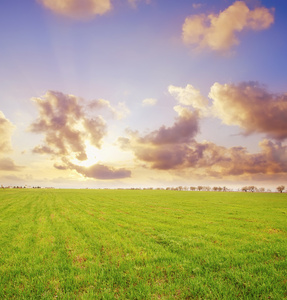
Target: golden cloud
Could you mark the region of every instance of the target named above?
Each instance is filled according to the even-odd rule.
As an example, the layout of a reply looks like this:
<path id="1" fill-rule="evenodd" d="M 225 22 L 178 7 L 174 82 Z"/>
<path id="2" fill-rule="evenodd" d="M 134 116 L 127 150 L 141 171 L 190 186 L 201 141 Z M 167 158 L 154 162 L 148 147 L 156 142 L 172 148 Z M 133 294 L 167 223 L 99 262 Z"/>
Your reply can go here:
<path id="1" fill-rule="evenodd" d="M 195 88 L 191 85 L 187 84 L 188 85 L 184 88 L 171 85 L 168 87 L 168 91 L 179 103 L 184 105 L 191 106 L 196 109 L 203 110 L 207 107 L 208 103 L 208 100 L 201 95 L 200 91 Z"/>
<path id="2" fill-rule="evenodd" d="M 186 18 L 182 28 L 182 37 L 185 44 L 193 46 L 198 49 L 207 48 L 217 51 L 227 51 L 233 46 L 239 44 L 239 41 L 236 34 L 244 30 L 263 30 L 269 28 L 274 21 L 274 9 L 268 9 L 264 7 L 258 7 L 251 11 L 243 1 L 236 1 L 225 10 L 221 12 L 217 15 L 213 14 L 205 15 L 207 14 L 193 15 Z"/>
<path id="3" fill-rule="evenodd" d="M 6 118 L 4 114 L 0 111 L 0 134 L 1 138 L 0 143 L 0 153 L 4 153 L 8 152 L 12 150 L 11 140 L 11 136 L 14 129 L 15 128 L 13 124 Z"/>
<path id="4" fill-rule="evenodd" d="M 287 94 L 273 94 L 267 91 L 265 87 L 256 82 L 244 82 L 236 85 L 234 84 L 223 84 L 215 83 L 211 88 L 209 96 L 213 101 L 212 109 L 214 114 L 222 120 L 224 124 L 231 125 L 239 125 L 247 134 L 254 133 L 263 133 L 272 138 L 280 140 L 287 138 Z"/>
<path id="5" fill-rule="evenodd" d="M 56 13 L 74 18 L 78 19 L 89 18 L 98 15 L 102 15 L 106 13 L 111 10 L 112 6 L 110 0 L 38 0 L 43 6 Z"/>

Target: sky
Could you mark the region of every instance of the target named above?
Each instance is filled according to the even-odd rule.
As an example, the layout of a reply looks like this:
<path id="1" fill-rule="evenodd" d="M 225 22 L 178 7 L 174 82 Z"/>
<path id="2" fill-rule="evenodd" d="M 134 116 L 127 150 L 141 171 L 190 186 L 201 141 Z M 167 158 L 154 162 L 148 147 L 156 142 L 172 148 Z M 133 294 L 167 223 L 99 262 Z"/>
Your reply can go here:
<path id="1" fill-rule="evenodd" d="M 0 0 L 0 185 L 21 185 L 66 188 L 128 188 L 132 187 L 223 186 L 236 189 L 248 184 L 273 189 L 282 184 L 287 186 L 287 17 L 287 2 L 283 0 L 252 0 L 240 1 L 218 0 L 175 0 Z"/>

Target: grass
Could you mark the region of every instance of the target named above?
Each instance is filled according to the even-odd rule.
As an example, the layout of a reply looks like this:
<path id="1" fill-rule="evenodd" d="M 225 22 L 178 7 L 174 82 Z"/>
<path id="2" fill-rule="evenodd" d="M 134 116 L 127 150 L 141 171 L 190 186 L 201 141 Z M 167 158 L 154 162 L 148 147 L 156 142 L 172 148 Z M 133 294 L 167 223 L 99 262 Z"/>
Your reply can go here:
<path id="1" fill-rule="evenodd" d="M 192 192 L 160 191 L 71 190 L 13 190 L 0 190 L 0 299 L 282 299 L 287 298 L 287 194 L 254 193 Z"/>

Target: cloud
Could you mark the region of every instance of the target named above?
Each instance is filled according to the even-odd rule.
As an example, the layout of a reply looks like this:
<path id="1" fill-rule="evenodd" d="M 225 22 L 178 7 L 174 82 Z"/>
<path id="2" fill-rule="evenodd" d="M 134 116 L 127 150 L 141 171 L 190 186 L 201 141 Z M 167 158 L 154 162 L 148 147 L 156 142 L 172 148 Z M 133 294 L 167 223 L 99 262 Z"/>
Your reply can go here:
<path id="1" fill-rule="evenodd" d="M 102 99 L 98 99 L 90 102 L 88 106 L 90 110 L 91 109 L 96 109 L 98 110 L 103 109 L 107 109 L 112 115 L 115 119 L 120 120 L 126 118 L 130 113 L 130 111 L 124 102 L 121 102 L 116 106 L 115 107 L 111 105 L 111 103 L 107 100 Z"/>
<path id="2" fill-rule="evenodd" d="M 149 143 L 155 145 L 165 145 L 177 143 L 188 142 L 198 133 L 199 129 L 198 123 L 199 119 L 199 116 L 197 112 L 193 112 L 186 108 L 179 106 L 175 106 L 174 108 L 178 115 L 173 126 L 169 127 L 163 126 L 157 130 L 153 131 L 145 136 L 140 138 L 141 143 Z"/>
<path id="3" fill-rule="evenodd" d="M 91 178 L 102 180 L 122 179 L 131 177 L 131 171 L 128 170 L 123 168 L 117 169 L 113 168 L 100 164 L 95 164 L 91 166 L 87 167 L 77 165 L 70 163 L 66 164 L 70 169 L 74 169 L 75 170 L 86 177 Z"/>
<path id="4" fill-rule="evenodd" d="M 193 15 L 186 18 L 182 28 L 182 37 L 185 44 L 193 46 L 198 49 L 208 48 L 215 51 L 227 51 L 233 46 L 238 45 L 239 41 L 237 37 L 237 33 L 246 30 L 250 30 L 257 31 L 267 29 L 274 21 L 274 9 L 268 9 L 264 7 L 258 7 L 251 11 L 243 1 L 237 1 L 217 15 L 213 14 L 205 15 L 207 14 Z"/>
<path id="5" fill-rule="evenodd" d="M 143 0 L 128 0 L 129 4 L 134 8 L 136 8 L 138 3 Z M 150 4 L 152 0 L 146 0 L 144 1 L 146 4 Z"/>
<path id="6" fill-rule="evenodd" d="M 24 167 L 20 166 L 17 166 L 11 158 L 5 157 L 4 158 L 0 158 L 0 170 L 3 171 L 19 171 Z"/>
<path id="7" fill-rule="evenodd" d="M 54 167 L 59 170 L 74 170 L 86 177 L 105 180 L 110 179 L 117 179 L 131 177 L 131 171 L 122 168 L 116 169 L 100 164 L 96 164 L 86 167 L 73 162 L 87 160 L 87 143 L 100 149 L 102 140 L 106 133 L 106 124 L 101 116 L 88 117 L 87 107 L 91 115 L 91 110 L 107 109 L 116 113 L 108 101 L 104 100 L 96 100 L 86 106 L 80 104 L 80 100 L 75 96 L 53 91 L 49 91 L 42 97 L 31 99 L 36 103 L 39 113 L 37 120 L 31 124 L 30 131 L 44 134 L 44 143 L 33 148 L 34 153 L 51 155 L 53 159 L 60 159 L 62 163 L 55 162 Z M 120 106 L 124 112 L 125 106 Z"/>
<path id="8" fill-rule="evenodd" d="M 198 110 L 190 111 L 189 108 L 179 105 L 174 107 L 175 110 L 178 114 L 173 125 L 170 127 L 162 126 L 155 130 L 143 135 L 136 131 L 129 130 L 126 137 L 119 138 L 118 142 L 122 150 L 132 152 L 136 160 L 145 167 L 153 169 L 162 170 L 179 173 L 186 172 L 203 177 L 211 177 L 218 178 L 234 176 L 244 177 L 245 176 L 255 176 L 278 174 L 287 174 L 287 146 L 279 141 L 275 142 L 265 139 L 259 145 L 262 150 L 258 153 L 249 153 L 245 147 L 235 147 L 227 148 L 208 141 L 199 142 L 195 140 L 196 135 L 199 131 L 199 124 L 200 116 Z M 230 113 L 228 108 L 222 110 L 232 121 L 235 117 L 235 113 L 240 116 L 246 116 L 245 112 L 240 110 L 235 110 Z M 189 101 L 190 98 L 180 94 L 182 90 L 179 88 L 179 103 L 193 104 L 194 100 Z M 248 92 L 262 100 L 262 88 L 257 91 L 253 91 L 249 85 Z M 267 106 L 266 112 L 270 110 L 269 114 L 276 113 L 276 109 Z M 251 102 L 251 110 L 252 108 L 252 101 L 247 97 L 243 97 L 247 104 Z M 216 100 L 221 99 L 226 99 L 220 94 Z M 228 96 L 233 95 L 238 95 L 233 90 Z M 230 103 L 231 108 L 236 107 L 236 103 Z M 232 100 L 239 102 L 242 97 L 236 98 Z M 248 124 L 250 120 L 246 117 L 244 122 Z M 211 96 L 214 96 L 213 89 L 211 89 Z M 212 109 L 216 110 L 215 106 L 217 107 L 215 103 Z M 283 105 L 281 102 L 280 106 L 282 109 Z M 256 112 L 254 118 L 258 117 Z M 266 106 L 261 104 L 261 108 Z M 281 121 L 286 120 L 281 117 Z M 286 115 L 286 112 L 281 115 Z M 286 129 L 286 126 L 281 127 Z"/>
<path id="9" fill-rule="evenodd" d="M 192 85 L 188 84 L 186 84 L 188 85 L 184 88 L 171 85 L 168 88 L 169 93 L 181 104 L 189 106 L 191 106 L 196 109 L 200 109 L 201 110 L 206 108 L 208 104 L 208 100 L 202 96 L 199 90 L 195 89 Z"/>
<path id="10" fill-rule="evenodd" d="M 111 10 L 112 6 L 110 0 L 36 0 L 40 3 L 46 8 L 50 10 L 55 13 L 71 17 L 77 19 L 81 19 L 90 18 L 97 15 L 102 15 L 106 13 Z"/>
<path id="11" fill-rule="evenodd" d="M 256 82 L 244 82 L 237 84 L 223 84 L 215 83 L 211 88 L 209 96 L 213 101 L 212 109 L 214 114 L 222 120 L 224 124 L 240 126 L 246 134 L 255 133 L 264 133 L 268 136 L 275 139 L 280 140 L 287 138 L 287 94 L 273 94 L 267 91 L 265 87 Z"/>
<path id="12" fill-rule="evenodd" d="M 15 128 L 13 124 L 6 118 L 4 114 L 0 111 L 0 137 L 1 135 L 0 144 L 0 153 L 4 153 L 8 152 L 12 150 L 11 140 L 11 136 L 13 131 Z"/>
<path id="13" fill-rule="evenodd" d="M 80 160 L 85 160 L 87 157 L 85 150 L 87 141 L 93 145 L 99 148 L 101 147 L 101 141 L 106 132 L 106 125 L 103 119 L 99 116 L 92 118 L 88 118 L 85 114 L 83 106 L 79 104 L 79 99 L 72 95 L 67 95 L 59 92 L 49 91 L 42 97 L 32 99 L 36 104 L 39 111 L 39 115 L 36 121 L 31 124 L 30 131 L 37 133 L 44 133 L 45 137 L 44 145 L 40 145 L 34 148 L 34 152 L 41 153 L 53 154 L 56 156 L 64 156 L 72 154 L 76 155 L 76 158 Z"/>
<path id="14" fill-rule="evenodd" d="M 129 131 L 128 130 L 129 138 L 119 138 L 118 141 L 123 150 L 127 150 L 131 149 L 139 160 L 150 163 L 151 168 L 168 170 L 184 163 L 185 146 L 181 146 L 193 141 L 192 140 L 199 130 L 199 115 L 197 111 L 193 112 L 186 108 L 179 105 L 174 107 L 174 109 L 178 114 L 173 125 L 170 127 L 162 126 L 158 129 L 149 133 L 144 136 L 140 136 L 139 132 Z"/>
<path id="15" fill-rule="evenodd" d="M 198 9 L 203 5 L 200 3 L 193 3 L 192 5 L 193 9 Z"/>
<path id="16" fill-rule="evenodd" d="M 274 174 L 287 173 L 287 147 L 279 142 L 274 142 L 267 140 L 260 142 L 261 152 L 253 154 L 248 152 L 245 147 L 236 147 L 226 148 L 207 141 L 199 143 L 194 139 L 187 143 L 176 143 L 167 145 L 155 145 L 151 143 L 145 143 L 138 137 L 129 135 L 129 138 L 120 139 L 119 142 L 124 150 L 131 150 L 134 154 L 136 159 L 144 163 L 146 167 L 153 169 L 175 171 L 184 171 L 189 170 L 192 174 L 219 178 L 231 176 L 239 176 L 261 174 Z"/>
<path id="17" fill-rule="evenodd" d="M 155 106 L 157 102 L 157 99 L 153 98 L 147 98 L 142 101 L 142 106 L 146 107 L 149 106 Z"/>
<path id="18" fill-rule="evenodd" d="M 80 20 L 93 18 L 98 15 L 103 15 L 109 12 L 112 8 L 112 0 L 37 0 L 40 4 L 54 13 L 66 16 L 71 18 Z M 133 8 L 136 8 L 139 2 L 144 0 L 126 0 Z M 146 0 L 144 1 L 146 4 L 150 4 L 151 0 Z"/>
<path id="19" fill-rule="evenodd" d="M 265 139 L 264 141 L 260 143 L 262 151 L 254 154 L 249 153 L 245 147 L 234 147 L 228 148 L 216 145 L 216 144 L 209 142 L 198 143 L 194 141 L 190 146 L 186 156 L 187 158 L 187 166 L 197 169 L 197 168 L 202 169 L 208 174 L 216 177 L 233 175 L 234 176 L 250 174 L 274 174 L 283 172 L 287 173 L 287 165 L 286 160 L 284 160 L 278 155 L 287 156 L 287 147 L 282 145 L 281 143 L 274 143 Z"/>

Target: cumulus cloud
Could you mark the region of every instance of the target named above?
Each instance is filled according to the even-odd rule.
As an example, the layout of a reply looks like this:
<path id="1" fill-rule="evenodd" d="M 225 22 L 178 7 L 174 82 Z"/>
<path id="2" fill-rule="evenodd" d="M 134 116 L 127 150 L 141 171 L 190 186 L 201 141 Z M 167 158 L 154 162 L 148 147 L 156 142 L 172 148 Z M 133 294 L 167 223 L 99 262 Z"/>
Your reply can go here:
<path id="1" fill-rule="evenodd" d="M 228 51 L 232 46 L 240 44 L 237 37 L 237 33 L 246 30 L 252 30 L 257 31 L 267 29 L 274 21 L 274 10 L 263 7 L 258 7 L 251 11 L 243 1 L 236 1 L 225 10 L 221 12 L 218 15 L 214 14 L 205 15 L 207 14 L 193 15 L 186 18 L 182 28 L 182 36 L 184 43 L 185 43 L 199 49 L 206 48 L 217 51 Z"/>
<path id="2" fill-rule="evenodd" d="M 39 112 L 39 116 L 36 121 L 31 124 L 30 130 L 35 133 L 44 133 L 45 137 L 45 144 L 34 148 L 34 152 L 39 153 L 44 153 L 64 156 L 71 153 L 75 154 L 77 159 L 84 160 L 87 158 L 85 150 L 85 142 L 88 141 L 93 145 L 100 148 L 102 139 L 106 132 L 106 126 L 104 121 L 99 115 L 93 118 L 89 118 L 85 115 L 83 106 L 79 102 L 78 98 L 72 95 L 67 95 L 59 92 L 49 91 L 42 97 L 32 99 L 37 105 Z"/>
<path id="3" fill-rule="evenodd" d="M 157 101 L 157 99 L 153 98 L 147 98 L 142 101 L 142 106 L 146 107 L 148 106 L 152 106 L 156 105 Z"/>
<path id="4" fill-rule="evenodd" d="M 267 140 L 262 141 L 259 146 L 262 150 L 258 153 L 249 153 L 245 147 L 235 147 L 227 148 L 207 141 L 201 142 L 196 141 L 195 138 L 199 130 L 199 124 L 200 116 L 198 110 L 192 111 L 189 108 L 179 105 L 174 108 L 178 115 L 174 123 L 171 127 L 163 126 L 142 136 L 138 131 L 127 131 L 127 137 L 122 137 L 118 139 L 118 143 L 123 150 L 132 152 L 138 162 L 143 163 L 145 167 L 153 169 L 163 170 L 167 170 L 175 172 L 189 171 L 193 174 L 204 176 L 222 177 L 223 176 L 245 176 L 281 174 L 287 173 L 287 146 L 280 141 L 274 142 Z M 230 120 L 236 119 L 235 114 L 247 116 L 244 112 L 235 109 L 234 114 L 229 112 L 227 107 L 219 112 L 229 115 Z M 249 87 L 248 91 L 260 99 L 266 99 L 262 95 L 262 89 L 259 89 L 261 94 L 253 90 Z M 179 96 L 179 103 L 193 104 L 193 100 L 188 102 L 189 97 Z M 270 114 L 275 113 L 276 109 L 267 106 L 266 113 L 270 110 Z M 249 120 L 246 116 L 244 123 L 249 124 Z M 237 94 L 234 91 L 228 96 Z M 222 95 L 218 95 L 218 99 L 222 99 Z M 247 99 L 243 100 L 247 102 L 251 101 Z M 216 102 L 213 109 L 216 110 Z M 232 107 L 236 104 L 229 104 Z M 281 127 L 286 130 L 286 126 Z M 235 102 L 239 101 L 236 97 Z M 266 105 L 260 105 L 261 108 Z M 283 107 L 282 102 L 280 107 Z M 286 115 L 286 112 L 281 115 Z"/>
<path id="5" fill-rule="evenodd" d="M 106 13 L 111 10 L 112 6 L 110 0 L 38 0 L 44 7 L 50 10 L 55 13 L 67 16 L 78 19 L 89 18 L 98 15 L 102 15 Z"/>
<path id="6" fill-rule="evenodd" d="M 188 142 L 197 134 L 199 130 L 199 126 L 198 124 L 199 120 L 199 116 L 197 112 L 193 112 L 186 108 L 179 106 L 175 106 L 174 110 L 175 109 L 178 115 L 173 126 L 169 127 L 163 126 L 156 130 L 151 132 L 145 136 L 140 138 L 141 143 L 148 143 L 156 145 L 165 145 L 177 143 Z"/>
<path id="7" fill-rule="evenodd" d="M 122 137 L 118 139 L 118 143 L 123 150 L 132 150 L 138 160 L 146 162 L 153 168 L 166 170 L 171 169 L 184 163 L 184 150 L 182 146 L 192 141 L 194 137 L 199 131 L 199 119 L 200 119 L 198 111 L 191 111 L 187 108 L 179 105 L 174 107 L 174 109 L 178 114 L 173 125 L 169 127 L 163 126 L 156 130 L 152 131 L 142 137 L 137 131 L 128 130 L 127 132 L 130 138 Z"/>
<path id="8" fill-rule="evenodd" d="M 245 82 L 237 84 L 223 84 L 215 83 L 211 88 L 209 96 L 213 101 L 212 109 L 214 114 L 220 118 L 224 124 L 240 126 L 247 134 L 254 133 L 264 133 L 268 136 L 275 139 L 280 140 L 287 138 L 287 94 L 272 94 L 263 86 L 256 82 Z"/>
<path id="9" fill-rule="evenodd" d="M 191 85 L 187 84 L 188 85 L 184 88 L 171 85 L 168 88 L 169 93 L 181 104 L 189 106 L 192 106 L 193 108 L 201 110 L 206 108 L 208 104 L 208 100 L 201 95 L 200 91 L 195 88 Z"/>
<path id="10" fill-rule="evenodd" d="M 3 171 L 19 171 L 24 167 L 20 166 L 17 166 L 12 159 L 7 157 L 2 157 L 4 158 L 0 158 L 0 170 Z"/>
<path id="11" fill-rule="evenodd" d="M 0 138 L 1 136 L 0 143 L 0 153 L 4 153 L 8 152 L 12 150 L 11 140 L 11 136 L 14 129 L 15 128 L 13 124 L 6 118 L 4 114 L 0 111 Z"/>
<path id="12" fill-rule="evenodd" d="M 100 148 L 102 144 L 102 140 L 106 133 L 106 124 L 102 117 L 98 115 L 91 117 L 88 116 L 87 107 L 91 110 L 107 109 L 112 110 L 113 108 L 108 101 L 104 100 L 93 101 L 90 105 L 84 106 L 77 97 L 53 91 L 49 91 L 42 97 L 31 99 L 35 102 L 39 112 L 39 117 L 30 125 L 30 131 L 44 134 L 44 143 L 35 147 L 32 152 L 51 155 L 53 159 L 60 159 L 62 163 L 55 162 L 54 167 L 59 170 L 74 170 L 86 177 L 98 179 L 117 179 L 131 176 L 131 171 L 124 169 L 116 169 L 105 166 L 101 164 L 97 164 L 87 167 L 71 162 L 78 161 L 83 161 L 87 160 L 87 144 Z"/>
<path id="13" fill-rule="evenodd" d="M 178 170 L 189 170 L 194 174 L 201 174 L 205 176 L 211 176 L 215 177 L 248 175 L 261 174 L 274 174 L 287 173 L 287 147 L 279 142 L 275 143 L 266 139 L 260 143 L 261 152 L 253 154 L 248 152 L 245 147 L 236 147 L 226 148 L 207 141 L 199 143 L 194 139 L 188 143 L 176 143 L 167 145 L 157 145 L 145 143 L 139 137 L 129 135 L 131 137 L 118 140 L 123 149 L 132 151 L 138 160 L 145 163 L 146 167 L 154 169 L 175 171 Z"/>

